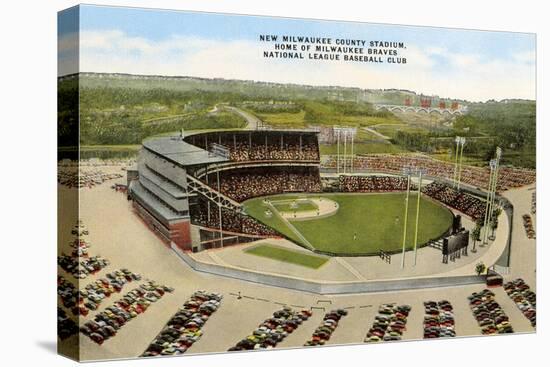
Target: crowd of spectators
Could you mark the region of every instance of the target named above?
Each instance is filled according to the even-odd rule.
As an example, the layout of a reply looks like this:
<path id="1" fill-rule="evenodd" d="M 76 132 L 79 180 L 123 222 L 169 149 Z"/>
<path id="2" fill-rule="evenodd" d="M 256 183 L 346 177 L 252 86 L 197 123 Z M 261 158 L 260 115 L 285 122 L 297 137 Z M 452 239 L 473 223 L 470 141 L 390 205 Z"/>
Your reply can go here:
<path id="1" fill-rule="evenodd" d="M 220 173 L 220 189 L 222 193 L 240 202 L 252 198 L 267 195 L 289 192 L 320 192 L 322 188 L 318 169 L 308 168 L 292 168 L 290 167 L 281 169 L 272 167 L 270 168 L 244 169 L 238 169 Z M 215 188 L 216 178 L 214 173 L 209 179 L 210 185 Z"/>
<path id="2" fill-rule="evenodd" d="M 536 295 L 525 282 L 523 279 L 519 278 L 504 284 L 504 288 L 509 297 L 515 302 L 517 306 L 524 315 L 530 322 L 533 327 L 536 327 Z"/>
<path id="3" fill-rule="evenodd" d="M 524 228 L 526 232 L 526 234 L 529 239 L 535 239 L 536 237 L 535 230 L 533 225 L 533 221 L 530 215 L 529 214 L 525 214 L 522 216 Z"/>
<path id="4" fill-rule="evenodd" d="M 148 281 L 124 295 L 123 297 L 107 308 L 94 316 L 93 320 L 87 321 L 80 329 L 81 332 L 95 342 L 101 344 L 106 340 L 116 335 L 117 331 L 132 319 L 145 312 L 152 303 L 156 302 L 163 297 L 166 292 L 172 292 L 173 288 L 160 285 L 153 281 Z"/>
<path id="5" fill-rule="evenodd" d="M 453 179 L 455 166 L 453 162 L 446 162 L 434 159 L 428 156 L 420 154 L 374 154 L 370 155 L 362 155 L 354 158 L 354 168 L 361 170 L 368 170 L 372 172 L 377 172 L 395 174 L 401 174 L 404 168 L 416 168 L 423 169 L 426 175 L 434 177 L 445 178 L 451 180 Z M 497 183 L 497 190 L 506 190 L 510 188 L 524 186 L 535 182 L 536 177 L 535 170 L 522 168 L 508 167 L 499 167 L 499 177 Z M 461 182 L 480 188 L 485 189 L 488 187 L 490 172 L 489 167 L 479 167 L 462 165 Z M 323 163 L 323 167 L 336 169 L 337 164 L 336 156 L 331 156 L 327 161 Z"/>
<path id="6" fill-rule="evenodd" d="M 372 325 L 367 334 L 365 340 L 366 343 L 385 341 L 396 341 L 401 340 L 403 334 L 406 329 L 407 319 L 411 308 L 409 305 L 381 304 L 378 310 L 378 315 L 375 316 L 375 320 Z"/>
<path id="7" fill-rule="evenodd" d="M 141 357 L 151 357 L 161 355 L 179 355 L 184 353 L 197 341 L 202 337 L 202 328 L 212 314 L 220 307 L 223 296 L 217 293 L 210 293 L 203 291 L 196 291 L 183 305 L 169 321 L 147 348 Z"/>
<path id="8" fill-rule="evenodd" d="M 341 175 L 339 178 L 339 188 L 341 192 L 379 192 L 402 191 L 407 190 L 407 178 L 392 176 L 347 176 Z M 411 183 L 411 189 L 415 188 Z"/>
<path id="9" fill-rule="evenodd" d="M 248 216 L 222 207 L 222 230 L 230 232 L 252 235 L 265 236 L 275 236 L 279 234 L 269 227 Z M 209 218 L 208 214 L 207 202 L 201 201 L 191 207 L 191 217 L 194 224 L 216 229 L 219 229 L 219 213 L 217 205 L 211 203 L 210 218 Z"/>
<path id="10" fill-rule="evenodd" d="M 319 326 L 317 327 L 312 335 L 311 339 L 306 342 L 303 346 L 313 346 L 324 345 L 330 338 L 332 334 L 337 327 L 339 322 L 342 317 L 347 315 L 349 313 L 344 309 L 337 309 L 328 312 L 324 315 L 323 320 Z"/>
<path id="11" fill-rule="evenodd" d="M 453 308 L 449 301 L 443 300 L 438 302 L 432 301 L 424 302 L 425 313 L 423 325 L 424 329 L 424 339 L 432 338 L 456 337 L 455 326 L 455 322 Z"/>
<path id="12" fill-rule="evenodd" d="M 495 301 L 495 295 L 492 291 L 485 289 L 482 291 L 473 293 L 468 297 L 470 308 L 480 327 L 483 335 L 491 335 L 498 334 L 513 333 L 513 329 L 511 325 L 508 317 L 502 309 L 500 305 Z"/>
<path id="13" fill-rule="evenodd" d="M 462 191 L 460 191 L 445 184 L 434 181 L 421 189 L 423 193 L 467 215 L 476 221 L 485 216 L 485 203 L 480 199 L 472 195 Z"/>
<path id="14" fill-rule="evenodd" d="M 297 328 L 312 315 L 311 311 L 307 310 L 296 311 L 286 306 L 282 309 L 274 312 L 272 317 L 261 323 L 250 335 L 238 342 L 235 346 L 230 348 L 229 351 L 255 350 L 258 349 L 269 349 L 273 348 Z"/>
<path id="15" fill-rule="evenodd" d="M 313 143 L 306 143 L 301 146 L 294 144 L 284 144 L 282 147 L 278 144 L 263 144 L 250 146 L 246 143 L 239 143 L 235 145 L 237 146 L 229 145 L 230 159 L 233 161 L 247 161 L 270 160 L 286 160 L 290 161 L 301 160 L 319 161 L 319 150 L 317 145 Z"/>
<path id="16" fill-rule="evenodd" d="M 312 134 L 300 136 L 295 134 L 290 134 L 282 136 L 279 133 L 272 136 L 253 134 L 249 139 L 249 134 L 223 134 L 216 136 L 210 136 L 209 140 L 198 137 L 194 141 L 192 136 L 190 141 L 195 145 L 210 151 L 213 144 L 218 144 L 229 150 L 230 159 L 233 161 L 244 162 L 249 161 L 274 160 L 293 161 L 300 160 L 319 161 L 320 158 L 317 138 Z"/>

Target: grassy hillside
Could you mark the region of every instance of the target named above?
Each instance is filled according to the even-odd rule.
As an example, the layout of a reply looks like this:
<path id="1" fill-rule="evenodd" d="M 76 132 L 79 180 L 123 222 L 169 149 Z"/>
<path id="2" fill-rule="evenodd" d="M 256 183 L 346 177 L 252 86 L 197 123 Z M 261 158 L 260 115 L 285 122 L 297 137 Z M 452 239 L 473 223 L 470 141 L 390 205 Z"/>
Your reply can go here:
<path id="1" fill-rule="evenodd" d="M 83 85 L 80 90 L 81 136 L 81 144 L 88 145 L 139 144 L 144 139 L 150 136 L 182 129 L 217 128 L 240 128 L 246 126 L 246 121 L 241 117 L 233 113 L 217 111 L 211 112 L 214 106 L 222 97 L 218 94 L 214 93 L 170 91 L 165 89 L 141 89 L 106 86 L 94 87 Z M 234 98 L 230 96 L 223 96 L 229 98 Z"/>
<path id="2" fill-rule="evenodd" d="M 468 162 L 483 165 L 492 157 L 497 146 L 503 149 L 503 163 L 517 166 L 534 167 L 536 163 L 535 149 L 536 131 L 536 105 L 534 101 L 512 100 L 497 102 L 476 103 L 458 102 L 470 106 L 468 115 L 443 119 L 418 115 L 396 114 L 385 111 L 377 111 L 372 103 L 402 104 L 407 97 L 415 105 L 421 96 L 411 91 L 395 90 L 363 90 L 356 88 L 311 86 L 216 79 L 83 73 L 77 78 L 59 78 L 59 146 L 76 146 L 75 131 L 80 128 L 80 144 L 89 146 L 138 145 L 145 138 L 186 129 L 226 129 L 243 128 L 247 123 L 240 115 L 215 107 L 221 104 L 236 106 L 254 114 L 274 128 L 292 128 L 341 125 L 357 127 L 361 132 L 356 139 L 356 153 L 396 153 L 406 151 L 420 151 L 444 159 L 453 155 L 454 137 L 458 135 L 468 138 L 463 154 Z M 336 145 L 321 145 L 321 154 L 336 153 Z M 361 130 L 368 126 L 383 136 Z M 89 154 L 94 154 L 91 148 Z"/>

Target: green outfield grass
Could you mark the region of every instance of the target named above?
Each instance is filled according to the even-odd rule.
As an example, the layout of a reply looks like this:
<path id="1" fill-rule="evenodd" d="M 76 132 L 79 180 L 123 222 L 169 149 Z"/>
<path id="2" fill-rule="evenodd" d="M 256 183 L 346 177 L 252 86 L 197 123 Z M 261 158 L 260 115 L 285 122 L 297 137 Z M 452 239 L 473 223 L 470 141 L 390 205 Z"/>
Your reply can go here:
<path id="1" fill-rule="evenodd" d="M 402 247 L 404 216 L 404 193 L 383 193 L 381 194 L 322 194 L 321 196 L 335 201 L 340 205 L 337 213 L 328 217 L 303 221 L 289 221 L 290 225 L 300 232 L 317 250 L 335 253 L 362 254 L 377 254 L 380 249 L 389 252 L 398 252 Z M 420 210 L 418 244 L 424 244 L 429 240 L 440 236 L 452 223 L 452 213 L 441 205 L 423 196 L 420 203 Z M 299 245 L 307 246 L 292 230 L 287 223 L 276 215 L 268 219 L 265 215 L 266 207 L 262 197 L 245 201 L 246 212 L 260 221 L 272 227 Z M 409 209 L 407 238 L 406 245 L 407 249 L 413 248 L 416 207 L 416 193 L 411 193 Z M 307 195 L 278 195 L 268 197 L 272 200 L 291 199 L 299 197 L 307 197 Z M 319 193 L 311 196 L 319 197 Z"/>
<path id="2" fill-rule="evenodd" d="M 294 264 L 310 268 L 317 269 L 327 262 L 328 258 L 305 253 L 288 249 L 282 247 L 268 244 L 253 247 L 244 251 L 246 253 L 271 259 Z"/>

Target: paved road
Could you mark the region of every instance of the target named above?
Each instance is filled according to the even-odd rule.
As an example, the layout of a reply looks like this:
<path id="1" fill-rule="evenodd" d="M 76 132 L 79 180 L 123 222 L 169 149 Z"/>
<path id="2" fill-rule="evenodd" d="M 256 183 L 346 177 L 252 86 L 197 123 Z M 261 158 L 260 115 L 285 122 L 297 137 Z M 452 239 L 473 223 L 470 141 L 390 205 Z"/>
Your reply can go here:
<path id="1" fill-rule="evenodd" d="M 242 117 L 247 121 L 247 125 L 244 129 L 251 130 L 255 130 L 259 127 L 257 126 L 265 125 L 265 123 L 256 116 L 252 114 L 242 110 L 236 107 L 230 106 L 224 106 L 224 109 L 230 112 L 237 114 Z"/>

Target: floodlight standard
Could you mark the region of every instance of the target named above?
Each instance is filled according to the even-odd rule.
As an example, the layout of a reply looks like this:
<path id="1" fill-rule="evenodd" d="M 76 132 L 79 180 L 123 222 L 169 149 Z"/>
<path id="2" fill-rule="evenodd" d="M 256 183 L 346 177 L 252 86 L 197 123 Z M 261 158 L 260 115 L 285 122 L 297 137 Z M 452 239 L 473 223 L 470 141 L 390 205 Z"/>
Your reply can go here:
<path id="1" fill-rule="evenodd" d="M 340 130 L 335 127 L 337 135 L 337 174 L 339 174 L 340 170 Z"/>
<path id="2" fill-rule="evenodd" d="M 487 194 L 486 201 L 485 213 L 483 227 L 483 238 L 482 242 L 480 246 L 484 246 L 487 245 L 488 220 L 489 216 L 489 211 L 490 205 L 493 180 L 493 173 L 496 166 L 496 162 L 493 158 L 489 163 L 490 169 L 489 181 Z"/>
<path id="3" fill-rule="evenodd" d="M 209 185 L 209 179 L 208 166 L 205 166 L 205 180 L 207 185 Z M 207 200 L 207 217 L 209 223 L 210 221 L 210 200 Z"/>
<path id="4" fill-rule="evenodd" d="M 347 133 L 348 133 L 347 129 L 345 129 L 343 130 L 344 136 L 344 146 L 343 163 L 343 172 L 345 175 L 346 171 L 346 167 L 347 149 Z"/>
<path id="5" fill-rule="evenodd" d="M 407 175 L 407 189 L 405 201 L 405 211 L 403 229 L 403 233 L 402 254 L 402 258 L 401 267 L 403 270 L 405 263 L 405 254 L 406 242 L 407 232 L 408 212 L 409 198 L 410 190 L 410 186 L 411 172 L 410 168 L 406 168 L 402 171 Z"/>
<path id="6" fill-rule="evenodd" d="M 489 210 L 489 214 L 488 225 L 491 221 L 493 216 L 493 212 L 495 205 L 495 199 L 497 186 L 498 176 L 499 166 L 502 153 L 502 149 L 498 146 L 496 150 L 495 166 L 493 174 L 493 177 L 491 193 L 491 200 Z"/>
<path id="7" fill-rule="evenodd" d="M 218 217 L 219 221 L 220 237 L 220 247 L 223 247 L 223 228 L 222 213 L 222 209 L 221 204 L 222 203 L 218 202 Z M 220 181 L 219 169 L 218 168 L 217 175 L 217 186 L 218 192 L 221 192 Z"/>
<path id="8" fill-rule="evenodd" d="M 460 140 L 460 146 L 461 144 L 459 163 L 458 168 L 458 172 L 457 189 L 460 189 L 461 174 L 462 168 L 463 151 L 466 140 L 464 137 L 461 137 Z"/>
<path id="9" fill-rule="evenodd" d="M 355 135 L 353 131 L 352 130 L 351 141 L 351 156 L 350 169 L 350 173 L 353 173 L 354 154 L 354 137 Z"/>
<path id="10" fill-rule="evenodd" d="M 417 198 L 416 219 L 415 227 L 414 246 L 414 262 L 413 266 L 416 266 L 417 260 L 417 245 L 418 235 L 419 221 L 421 192 L 422 180 L 423 170 L 419 169 L 418 172 L 419 176 L 418 177 L 418 185 Z"/>
<path id="11" fill-rule="evenodd" d="M 455 140 L 456 145 L 455 150 L 455 163 L 453 177 L 453 183 L 456 188 L 456 180 L 458 169 L 458 156 L 459 144 L 461 139 L 458 135 L 457 137 L 456 135 Z"/>

